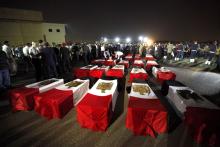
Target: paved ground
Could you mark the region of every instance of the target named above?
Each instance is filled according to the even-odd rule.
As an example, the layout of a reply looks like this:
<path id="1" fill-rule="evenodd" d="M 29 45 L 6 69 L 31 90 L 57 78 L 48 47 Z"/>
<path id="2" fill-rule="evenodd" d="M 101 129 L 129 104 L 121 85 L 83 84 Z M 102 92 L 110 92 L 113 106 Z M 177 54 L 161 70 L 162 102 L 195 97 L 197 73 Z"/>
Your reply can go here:
<path id="1" fill-rule="evenodd" d="M 157 138 L 155 139 L 149 136 L 134 136 L 125 126 L 126 111 L 128 102 L 127 94 L 126 90 L 122 90 L 119 95 L 116 105 L 116 109 L 114 115 L 114 120 L 107 130 L 106 132 L 94 132 L 87 129 L 81 128 L 77 122 L 76 117 L 76 112 L 74 107 L 63 119 L 59 120 L 57 119 L 49 121 L 39 115 L 33 111 L 27 112 L 21 112 L 13 113 L 10 111 L 10 107 L 6 101 L 0 101 L 0 146 L 24 147 L 29 146 L 68 146 L 85 147 L 83 146 L 92 147 L 122 147 L 120 146 L 129 147 L 139 146 L 154 147 L 201 147 L 192 140 L 191 136 L 187 135 L 187 131 L 180 119 L 176 115 L 176 114 L 164 97 L 160 93 L 160 86 L 156 83 L 155 79 L 151 77 L 148 82 L 168 111 L 170 116 L 169 121 L 169 132 L 165 134 L 157 136 Z M 128 77 L 128 74 L 125 79 L 122 81 L 122 85 L 126 85 Z M 175 72 L 177 73 L 183 69 L 175 68 Z"/>

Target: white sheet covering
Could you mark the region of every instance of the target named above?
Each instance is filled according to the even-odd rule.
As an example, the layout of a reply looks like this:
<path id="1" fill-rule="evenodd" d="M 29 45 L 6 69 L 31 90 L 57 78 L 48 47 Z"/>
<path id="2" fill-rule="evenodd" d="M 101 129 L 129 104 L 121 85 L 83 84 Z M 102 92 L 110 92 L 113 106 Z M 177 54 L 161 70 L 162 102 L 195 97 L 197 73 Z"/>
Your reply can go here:
<path id="1" fill-rule="evenodd" d="M 56 88 L 56 89 L 63 90 L 72 90 L 73 92 L 73 99 L 74 105 L 77 105 L 78 103 L 84 95 L 85 94 L 88 92 L 89 88 L 89 80 L 87 80 L 76 79 L 72 81 L 75 81 L 84 82 L 76 87 L 74 87 L 68 88 L 68 86 L 64 86 L 68 83 L 59 86 L 57 87 Z"/>
<path id="2" fill-rule="evenodd" d="M 89 91 L 88 93 L 99 96 L 103 96 L 112 95 L 112 111 L 114 111 L 116 102 L 117 100 L 118 95 L 117 86 L 118 82 L 117 84 L 117 80 L 105 80 L 99 79 Z M 99 83 L 100 83 L 102 82 L 108 83 L 112 82 L 113 84 L 113 85 L 111 89 L 112 90 L 105 90 L 105 93 L 102 93 L 101 90 L 96 89 L 96 87 L 97 87 Z"/>
<path id="3" fill-rule="evenodd" d="M 121 69 L 123 72 L 124 75 L 125 66 L 123 65 L 114 65 L 116 66 L 112 67 L 112 69 Z"/>
<path id="4" fill-rule="evenodd" d="M 157 78 L 157 73 L 158 71 L 165 72 L 172 72 L 170 70 L 164 67 L 159 68 L 155 67 L 154 68 L 153 66 L 152 71 L 153 76 Z"/>
<path id="5" fill-rule="evenodd" d="M 64 80 L 62 79 L 51 78 L 53 79 L 49 79 L 42 81 L 27 85 L 24 87 L 31 88 L 38 88 L 39 89 L 39 93 L 45 92 L 54 88 L 58 86 L 63 84 L 64 82 Z M 38 84 L 41 82 L 47 81 L 48 80 L 57 80 L 57 81 L 44 86 L 40 86 L 40 88 Z"/>
<path id="6" fill-rule="evenodd" d="M 136 60 L 135 59 L 134 64 L 143 64 L 145 63 L 141 60 Z"/>
<path id="7" fill-rule="evenodd" d="M 80 68 L 83 69 L 87 69 L 92 70 L 98 67 L 97 65 L 88 65 Z M 91 68 L 87 68 L 87 66 L 93 66 Z"/>
<path id="8" fill-rule="evenodd" d="M 147 64 L 150 64 L 157 65 L 159 64 L 155 61 L 153 61 L 149 60 L 148 62 L 147 60 Z"/>
<path id="9" fill-rule="evenodd" d="M 186 110 L 186 108 L 190 106 L 195 107 L 207 108 L 212 109 L 219 109 L 219 107 L 214 104 L 210 102 L 206 99 L 202 97 L 204 101 L 200 101 L 196 102 L 196 101 L 192 99 L 188 99 L 188 100 L 183 98 L 177 94 L 177 90 L 189 90 L 193 92 L 193 90 L 188 87 L 183 87 L 169 86 L 169 89 L 167 97 L 168 99 L 171 103 L 171 104 L 175 105 L 176 109 L 181 113 L 182 116 Z"/>
<path id="10" fill-rule="evenodd" d="M 145 58 L 146 57 L 151 57 L 149 58 L 153 57 L 151 54 L 146 54 Z"/>
<path id="11" fill-rule="evenodd" d="M 132 68 L 131 73 L 148 73 L 142 68 Z"/>
<path id="12" fill-rule="evenodd" d="M 133 90 L 133 86 L 136 85 L 141 85 L 150 86 L 146 83 L 147 84 L 141 83 L 132 83 L 131 92 L 129 95 L 129 97 L 132 96 L 137 98 L 148 99 L 157 99 L 157 97 L 151 88 L 149 86 L 150 90 L 150 92 L 148 95 L 147 93 L 143 95 L 139 94 L 141 93 L 135 92 Z"/>
<path id="13" fill-rule="evenodd" d="M 106 73 L 110 68 L 110 66 L 104 66 L 104 65 L 100 67 L 95 68 L 98 69 L 103 70 L 104 69 Z"/>

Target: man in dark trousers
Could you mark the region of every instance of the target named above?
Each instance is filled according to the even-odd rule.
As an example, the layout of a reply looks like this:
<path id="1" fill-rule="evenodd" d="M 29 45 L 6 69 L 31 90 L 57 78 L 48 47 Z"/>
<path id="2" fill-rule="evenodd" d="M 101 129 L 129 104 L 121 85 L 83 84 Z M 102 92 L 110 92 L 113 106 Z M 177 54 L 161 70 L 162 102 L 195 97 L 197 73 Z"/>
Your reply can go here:
<path id="1" fill-rule="evenodd" d="M 0 92 L 4 91 L 5 90 L 10 87 L 10 80 L 9 69 L 8 58 L 5 52 L 3 51 L 2 50 L 0 46 Z"/>
<path id="2" fill-rule="evenodd" d="M 64 42 L 61 46 L 60 51 L 61 61 L 63 68 L 64 73 L 68 71 L 69 73 L 71 71 L 70 62 L 70 51 L 66 46 L 65 48 L 65 44 Z"/>
<path id="3" fill-rule="evenodd" d="M 88 63 L 89 49 L 89 47 L 84 43 L 82 47 L 83 49 L 83 56 L 85 65 L 89 64 Z"/>
<path id="4" fill-rule="evenodd" d="M 45 78 L 48 78 L 57 77 L 57 72 L 56 67 L 57 61 L 56 56 L 53 49 L 50 46 L 49 48 L 49 43 L 46 42 L 44 45 L 44 46 L 41 53 L 42 53 L 43 60 L 43 64 L 45 71 Z"/>

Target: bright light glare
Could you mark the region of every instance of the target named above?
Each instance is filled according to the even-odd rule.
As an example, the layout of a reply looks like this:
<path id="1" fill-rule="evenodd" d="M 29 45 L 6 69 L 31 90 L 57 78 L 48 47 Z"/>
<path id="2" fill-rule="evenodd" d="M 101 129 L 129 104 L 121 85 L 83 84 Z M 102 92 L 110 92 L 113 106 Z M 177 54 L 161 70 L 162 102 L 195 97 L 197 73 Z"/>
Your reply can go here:
<path id="1" fill-rule="evenodd" d="M 131 42 L 131 38 L 126 38 L 126 42 L 128 43 Z"/>
<path id="2" fill-rule="evenodd" d="M 147 41 L 147 45 L 150 46 L 153 44 L 153 40 L 149 39 Z"/>
<path id="3" fill-rule="evenodd" d="M 143 37 L 141 36 L 139 36 L 139 41 L 143 41 Z"/>
<path id="4" fill-rule="evenodd" d="M 148 38 L 146 37 L 144 37 L 143 41 L 146 42 L 148 41 Z"/>
<path id="5" fill-rule="evenodd" d="M 104 41 L 105 42 L 109 41 L 108 40 L 105 36 Z"/>
<path id="6" fill-rule="evenodd" d="M 115 39 L 115 42 L 119 42 L 120 40 L 119 36 L 118 38 L 117 36 Z"/>

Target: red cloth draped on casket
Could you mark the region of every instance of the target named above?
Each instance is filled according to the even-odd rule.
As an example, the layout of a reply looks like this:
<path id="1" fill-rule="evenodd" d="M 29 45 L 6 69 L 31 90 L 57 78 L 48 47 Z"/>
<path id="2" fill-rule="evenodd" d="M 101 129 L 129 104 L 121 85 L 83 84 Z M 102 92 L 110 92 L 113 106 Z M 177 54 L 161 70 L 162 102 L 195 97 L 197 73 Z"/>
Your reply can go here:
<path id="1" fill-rule="evenodd" d="M 140 60 L 141 58 L 140 54 L 136 54 L 134 59 L 136 60 Z"/>
<path id="2" fill-rule="evenodd" d="M 99 64 L 104 65 L 105 61 L 104 58 L 103 60 L 94 60 L 90 63 L 95 64 Z"/>
<path id="3" fill-rule="evenodd" d="M 210 145 L 211 146 L 220 146 L 220 110 L 215 109 L 211 109 L 195 107 L 187 107 L 187 109 L 184 115 L 185 117 L 185 123 L 188 128 L 189 132 L 193 135 L 194 139 L 197 143 L 205 143 Z"/>
<path id="4" fill-rule="evenodd" d="M 162 83 L 166 80 L 175 80 L 176 76 L 176 74 L 172 72 L 163 72 L 159 70 L 157 72 L 157 78 L 160 83 Z"/>
<path id="5" fill-rule="evenodd" d="M 35 104 L 35 111 L 39 113 L 41 115 L 48 118 L 48 119 L 57 118 L 62 118 L 70 111 L 73 106 L 73 94 L 72 90 L 63 90 L 53 89 L 48 91 L 34 96 Z"/>
<path id="6" fill-rule="evenodd" d="M 121 78 L 124 76 L 124 73 L 122 69 L 109 69 L 106 74 L 106 76 L 110 77 L 114 77 Z"/>
<path id="7" fill-rule="evenodd" d="M 106 66 L 114 66 L 115 65 L 115 61 L 113 60 L 106 60 L 104 64 Z"/>
<path id="8" fill-rule="evenodd" d="M 74 75 L 78 78 L 89 77 L 89 75 L 90 69 L 86 69 L 76 68 L 74 70 Z"/>
<path id="9" fill-rule="evenodd" d="M 133 63 L 133 66 L 138 66 L 136 67 L 144 68 L 144 63 Z"/>
<path id="10" fill-rule="evenodd" d="M 93 69 L 95 70 L 90 70 L 89 75 L 91 76 L 89 77 L 100 78 L 104 75 L 105 72 L 105 69 Z"/>
<path id="11" fill-rule="evenodd" d="M 148 74 L 146 73 L 130 73 L 129 82 L 132 82 L 134 78 L 135 79 L 140 79 L 147 80 L 148 78 Z"/>
<path id="12" fill-rule="evenodd" d="M 127 62 L 119 62 L 118 65 L 124 65 L 126 67 L 124 68 L 129 68 L 129 63 Z"/>
<path id="13" fill-rule="evenodd" d="M 133 60 L 132 59 L 132 54 L 127 54 L 129 55 L 125 56 L 125 59 L 129 61 Z"/>
<path id="14" fill-rule="evenodd" d="M 33 97 L 34 95 L 39 93 L 39 90 L 36 88 L 31 88 L 21 87 L 23 88 L 18 88 L 10 91 L 9 93 L 12 106 L 12 110 L 14 111 L 25 110 L 32 110 L 34 107 L 34 101 Z"/>
<path id="15" fill-rule="evenodd" d="M 87 128 L 91 129 L 95 131 L 105 131 L 107 128 L 111 119 L 112 115 L 112 97 L 111 95 L 105 96 L 98 96 L 88 93 L 87 93 L 83 99 L 79 103 L 76 108 L 77 112 L 77 119 L 82 128 Z"/>
<path id="16" fill-rule="evenodd" d="M 165 133 L 167 130 L 167 121 L 168 113 L 167 111 L 162 104 L 161 104 L 159 99 L 144 99 L 140 98 L 130 97 L 128 107 L 126 121 L 126 127 L 134 132 L 135 135 L 146 135 L 148 134 L 153 137 L 156 137 L 157 134 Z"/>
<path id="17" fill-rule="evenodd" d="M 150 61 L 157 60 L 152 56 L 147 56 L 146 55 L 145 60 Z"/>
<path id="18" fill-rule="evenodd" d="M 146 69 L 147 71 L 152 70 L 150 69 L 154 66 L 157 66 L 159 64 L 155 63 L 147 63 L 146 65 Z"/>

